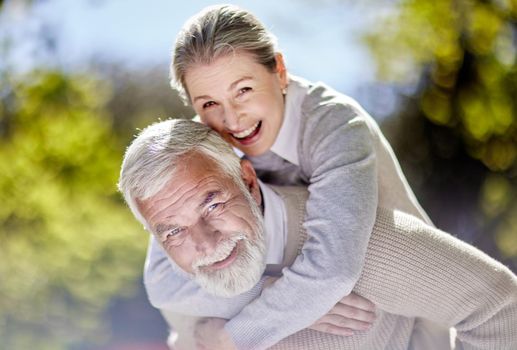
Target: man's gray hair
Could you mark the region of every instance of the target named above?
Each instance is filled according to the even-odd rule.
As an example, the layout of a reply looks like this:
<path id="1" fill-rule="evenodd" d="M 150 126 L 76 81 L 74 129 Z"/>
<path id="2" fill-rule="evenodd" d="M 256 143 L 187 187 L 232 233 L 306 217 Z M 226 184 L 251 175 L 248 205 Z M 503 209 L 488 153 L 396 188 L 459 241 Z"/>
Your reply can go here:
<path id="1" fill-rule="evenodd" d="M 194 121 L 182 119 L 170 119 L 153 124 L 142 130 L 127 149 L 122 164 L 118 186 L 126 202 L 136 218 L 150 231 L 150 228 L 138 209 L 136 200 L 144 200 L 150 198 L 163 188 L 172 177 L 176 169 L 185 156 L 198 152 L 205 155 L 214 160 L 224 173 L 228 175 L 239 187 L 243 186 L 241 175 L 240 159 L 235 153 L 229 144 L 225 141 L 214 131 L 205 125 Z"/>
<path id="2" fill-rule="evenodd" d="M 271 72 L 275 72 L 276 68 L 275 54 L 277 41 L 275 36 L 269 31 L 264 26 L 254 15 L 247 11 L 232 5 L 216 5 L 205 8 L 186 22 L 177 36 L 170 70 L 171 80 L 171 86 L 177 90 L 184 101 L 188 103 L 190 99 L 185 83 L 185 75 L 187 70 L 194 65 L 201 64 L 210 64 L 216 59 L 240 51 L 252 54 L 254 58 Z"/>

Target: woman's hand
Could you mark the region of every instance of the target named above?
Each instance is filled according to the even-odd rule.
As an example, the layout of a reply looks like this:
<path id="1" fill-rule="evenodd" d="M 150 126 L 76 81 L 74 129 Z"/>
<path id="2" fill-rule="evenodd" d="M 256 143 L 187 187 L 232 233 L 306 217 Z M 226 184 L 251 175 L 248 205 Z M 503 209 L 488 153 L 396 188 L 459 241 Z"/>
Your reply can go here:
<path id="1" fill-rule="evenodd" d="M 349 336 L 354 334 L 354 331 L 363 331 L 369 329 L 376 317 L 374 312 L 375 310 L 375 305 L 367 299 L 360 296 L 352 292 L 343 298 L 325 315 L 308 328 L 326 333 L 343 336 Z M 268 277 L 265 282 L 263 288 L 269 288 L 279 277 Z"/>

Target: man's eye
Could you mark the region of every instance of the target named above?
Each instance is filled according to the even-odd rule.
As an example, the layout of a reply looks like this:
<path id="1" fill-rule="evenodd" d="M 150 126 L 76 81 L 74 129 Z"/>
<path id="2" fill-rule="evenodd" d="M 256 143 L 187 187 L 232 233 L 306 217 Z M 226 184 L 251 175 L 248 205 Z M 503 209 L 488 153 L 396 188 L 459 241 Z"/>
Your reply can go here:
<path id="1" fill-rule="evenodd" d="M 183 231 L 183 228 L 179 227 L 171 230 L 166 234 L 166 238 L 173 238 Z"/>
<path id="2" fill-rule="evenodd" d="M 209 213 L 215 210 L 216 209 L 221 208 L 224 203 L 216 203 L 209 205 L 207 208 L 207 212 Z"/>
<path id="3" fill-rule="evenodd" d="M 209 102 L 205 102 L 202 106 L 203 109 L 209 108 L 216 105 L 217 104 L 213 101 L 207 101 Z"/>

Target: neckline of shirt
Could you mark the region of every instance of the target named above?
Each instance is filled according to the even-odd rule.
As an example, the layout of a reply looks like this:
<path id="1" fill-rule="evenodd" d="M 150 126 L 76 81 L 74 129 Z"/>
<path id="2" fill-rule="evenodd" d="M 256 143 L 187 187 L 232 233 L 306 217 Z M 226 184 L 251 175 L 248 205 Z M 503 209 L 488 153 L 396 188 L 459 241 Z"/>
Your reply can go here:
<path id="1" fill-rule="evenodd" d="M 289 83 L 287 89 L 285 104 L 285 109 L 281 128 L 280 129 L 275 141 L 271 148 L 271 151 L 286 160 L 299 167 L 298 149 L 299 133 L 303 100 L 305 99 L 309 87 L 309 83 L 303 79 L 289 74 Z"/>

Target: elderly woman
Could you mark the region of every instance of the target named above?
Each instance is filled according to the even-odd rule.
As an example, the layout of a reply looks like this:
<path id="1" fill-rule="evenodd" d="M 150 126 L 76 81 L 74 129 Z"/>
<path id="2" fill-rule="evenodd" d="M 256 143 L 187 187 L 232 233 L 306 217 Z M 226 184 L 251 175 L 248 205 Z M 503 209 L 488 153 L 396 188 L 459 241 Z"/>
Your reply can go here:
<path id="1" fill-rule="evenodd" d="M 320 318 L 336 305 L 347 306 L 346 298 L 356 283 L 363 266 L 366 248 L 374 222 L 378 205 L 412 214 L 430 222 L 418 203 L 403 174 L 394 153 L 374 120 L 352 99 L 321 83 L 313 83 L 288 73 L 282 54 L 277 50 L 275 37 L 248 11 L 229 5 L 207 7 L 186 22 L 176 40 L 171 68 L 172 84 L 193 108 L 202 122 L 214 129 L 251 161 L 261 179 L 271 183 L 284 185 L 307 184 L 310 192 L 306 208 L 305 227 L 310 238 L 304 245 L 301 254 L 291 267 L 283 270 L 283 275 L 238 314 L 217 315 L 229 319 L 224 328 L 237 347 L 245 349 L 265 348 L 308 326 L 340 335 L 350 334 L 350 329 L 334 317 Z M 181 276 L 175 275 L 163 253 L 153 241 L 145 271 L 146 288 L 151 301 L 156 307 L 174 309 L 180 312 L 194 305 L 210 309 L 209 299 L 200 288 Z M 371 308 L 366 305 L 357 322 L 347 324 L 353 329 L 365 329 L 367 324 L 359 322 L 371 320 Z M 267 262 L 281 261 L 283 250 L 277 249 Z M 232 299 L 220 298 L 219 306 L 232 303 Z M 176 292 L 187 284 L 191 293 Z"/>

